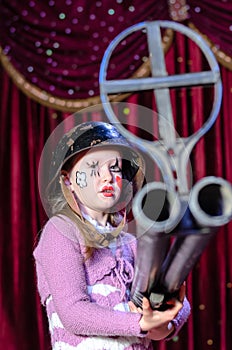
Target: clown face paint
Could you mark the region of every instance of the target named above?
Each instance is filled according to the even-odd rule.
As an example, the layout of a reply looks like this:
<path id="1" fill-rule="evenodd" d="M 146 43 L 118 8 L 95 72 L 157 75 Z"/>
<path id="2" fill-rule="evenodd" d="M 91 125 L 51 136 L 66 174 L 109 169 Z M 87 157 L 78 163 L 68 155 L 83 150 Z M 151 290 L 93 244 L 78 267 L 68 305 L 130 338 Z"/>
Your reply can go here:
<path id="1" fill-rule="evenodd" d="M 122 187 L 122 177 L 117 175 L 116 177 L 116 181 L 118 186 L 120 189 L 121 191 Z"/>
<path id="2" fill-rule="evenodd" d="M 75 193 L 82 208 L 84 208 L 87 213 L 93 217 L 95 213 L 110 213 L 118 202 L 121 196 L 122 182 L 122 161 L 120 152 L 115 149 L 102 148 L 100 149 L 92 149 L 81 158 L 76 163 L 69 174 L 70 180 L 72 184 L 72 189 Z"/>
<path id="3" fill-rule="evenodd" d="M 82 188 L 87 186 L 86 177 L 86 173 L 77 171 L 76 174 L 76 184 Z"/>
<path id="4" fill-rule="evenodd" d="M 98 161 L 94 162 L 93 160 L 91 165 L 90 163 L 89 165 L 88 161 L 87 164 L 91 169 L 91 174 L 89 175 L 93 176 L 97 176 L 96 175 L 100 176 L 98 169 L 99 163 Z"/>

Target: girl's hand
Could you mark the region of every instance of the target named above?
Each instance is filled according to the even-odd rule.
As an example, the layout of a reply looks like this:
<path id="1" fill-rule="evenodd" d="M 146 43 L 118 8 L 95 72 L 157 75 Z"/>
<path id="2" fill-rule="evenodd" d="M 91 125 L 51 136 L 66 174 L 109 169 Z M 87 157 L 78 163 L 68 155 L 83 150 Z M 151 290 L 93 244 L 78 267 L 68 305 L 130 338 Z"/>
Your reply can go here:
<path id="1" fill-rule="evenodd" d="M 130 310 L 133 312 L 138 312 L 142 314 L 139 324 L 142 331 L 148 332 L 147 337 L 154 340 L 160 340 L 165 338 L 170 335 L 174 331 L 174 327 L 171 321 L 174 319 L 182 307 L 185 294 L 185 284 L 180 289 L 179 300 L 176 299 L 170 300 L 169 304 L 173 307 L 164 311 L 152 310 L 149 302 L 147 298 L 143 298 L 143 302 L 142 309 L 138 308 L 131 302 L 129 302 Z"/>
<path id="2" fill-rule="evenodd" d="M 173 300 L 171 308 L 164 311 L 151 310 L 152 309 L 147 298 L 143 298 L 143 313 L 139 323 L 142 331 L 148 331 L 148 337 L 153 339 L 158 340 L 162 339 L 166 337 L 172 332 L 174 328 L 171 322 L 176 316 L 182 307 L 182 303 L 177 300 Z"/>

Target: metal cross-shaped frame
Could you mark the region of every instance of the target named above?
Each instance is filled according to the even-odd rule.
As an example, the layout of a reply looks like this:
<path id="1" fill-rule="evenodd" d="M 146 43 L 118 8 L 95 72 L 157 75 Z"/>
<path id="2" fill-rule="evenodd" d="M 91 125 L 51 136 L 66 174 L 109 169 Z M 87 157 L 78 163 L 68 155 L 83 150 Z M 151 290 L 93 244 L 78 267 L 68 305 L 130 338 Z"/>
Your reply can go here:
<path id="1" fill-rule="evenodd" d="M 165 182 L 169 189 L 173 190 L 177 185 L 179 193 L 189 193 L 189 188 L 186 173 L 186 168 L 190 152 L 199 139 L 208 131 L 217 118 L 221 103 L 222 93 L 222 87 L 219 67 L 215 58 L 207 44 L 192 30 L 181 24 L 168 21 L 155 21 L 151 22 L 143 22 L 130 27 L 118 35 L 111 43 L 105 52 L 101 65 L 99 78 L 100 86 L 100 94 L 104 109 L 110 121 L 117 124 L 118 130 L 133 144 L 137 147 L 150 154 L 160 167 Z M 131 92 L 147 90 L 153 89 L 156 100 L 159 118 L 159 132 L 162 142 L 149 142 L 138 137 L 126 130 L 120 123 L 111 106 L 108 95 L 125 92 Z M 195 133 L 187 138 L 176 138 L 169 88 L 175 88 L 209 84 L 214 85 L 214 101 L 211 113 L 205 124 Z M 106 80 L 108 65 L 111 55 L 118 44 L 129 35 L 136 31 L 143 31 L 145 30 L 147 34 L 148 46 L 150 53 L 151 71 L 152 77 L 132 79 L 116 80 Z M 174 75 L 168 76 L 166 71 L 164 54 L 162 46 L 161 28 L 168 28 L 181 33 L 187 36 L 198 45 L 204 54 L 209 64 L 211 70 L 207 71 Z M 173 175 L 173 166 L 177 174 L 177 182 Z M 172 150 L 172 156 L 170 156 L 167 150 Z"/>

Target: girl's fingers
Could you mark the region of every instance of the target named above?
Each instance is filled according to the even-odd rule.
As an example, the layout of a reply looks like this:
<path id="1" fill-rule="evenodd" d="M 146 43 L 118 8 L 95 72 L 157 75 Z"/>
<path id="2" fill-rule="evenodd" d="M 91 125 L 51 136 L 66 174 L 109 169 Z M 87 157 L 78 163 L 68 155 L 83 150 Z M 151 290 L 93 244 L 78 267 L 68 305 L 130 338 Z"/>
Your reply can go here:
<path id="1" fill-rule="evenodd" d="M 149 316 L 151 314 L 152 314 L 153 311 L 147 298 L 144 297 L 143 300 L 143 314 Z"/>
<path id="2" fill-rule="evenodd" d="M 131 312 L 138 313 L 142 313 L 142 309 L 140 307 L 136 307 L 134 303 L 131 301 L 129 301 L 128 304 Z"/>
<path id="3" fill-rule="evenodd" d="M 167 314 L 168 312 L 170 316 L 170 320 L 171 320 L 176 317 L 179 312 L 183 306 L 182 301 L 181 303 L 178 299 L 177 301 L 176 299 L 175 304 L 171 309 L 167 310 Z"/>
<path id="4" fill-rule="evenodd" d="M 131 312 L 137 312 L 137 311 L 136 307 L 133 302 L 129 301 L 128 304 L 129 308 Z"/>

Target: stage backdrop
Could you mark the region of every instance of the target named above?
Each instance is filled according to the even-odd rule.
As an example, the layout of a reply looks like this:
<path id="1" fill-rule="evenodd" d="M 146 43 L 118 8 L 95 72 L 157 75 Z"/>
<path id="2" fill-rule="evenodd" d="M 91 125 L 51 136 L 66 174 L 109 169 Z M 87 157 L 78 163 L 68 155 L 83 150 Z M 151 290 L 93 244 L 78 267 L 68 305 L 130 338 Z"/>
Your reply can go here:
<path id="1" fill-rule="evenodd" d="M 101 59 L 107 46 L 116 35 L 129 26 L 145 20 L 166 19 L 182 22 L 200 32 L 211 46 L 220 64 L 223 87 L 223 100 L 218 119 L 208 134 L 197 144 L 191 157 L 194 182 L 207 175 L 221 176 L 232 183 L 232 133 L 231 112 L 232 108 L 231 35 L 232 4 L 225 1 L 160 1 L 101 1 L 92 2 L 82 1 L 24 1 L 2 0 L 0 6 L 1 21 L 0 36 L 1 53 L 0 80 L 0 140 L 1 144 L 0 163 L 1 175 L 0 220 L 0 343 L 3 350 L 45 350 L 50 349 L 47 320 L 36 289 L 36 277 L 32 254 L 39 232 L 47 220 L 38 191 L 38 167 L 41 153 L 47 139 L 56 126 L 76 110 L 100 103 L 98 77 Z M 187 323 L 176 338 L 168 342 L 154 342 L 154 350 L 228 350 L 232 348 L 231 330 L 232 326 L 232 225 L 228 224 L 218 232 L 188 278 L 187 283 L 187 294 L 192 306 L 192 313 Z M 197 88 L 191 91 L 184 89 L 171 93 L 176 129 L 181 136 L 186 136 L 197 130 L 207 118 L 211 107 L 212 93 L 211 88 L 203 89 Z M 206 64 L 195 45 L 181 36 L 166 32 L 164 36 L 164 46 L 169 75 L 206 69 Z M 143 41 L 132 38 L 122 44 L 112 59 L 108 77 L 149 76 L 149 62 L 146 49 Z M 134 110 L 125 117 L 126 122 L 133 124 L 137 123 L 136 104 L 155 109 L 153 94 L 149 91 L 124 97 L 129 113 L 133 104 Z M 83 113 L 79 121 L 102 119 L 101 112 Z"/>

